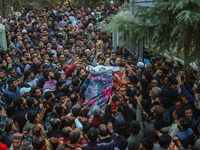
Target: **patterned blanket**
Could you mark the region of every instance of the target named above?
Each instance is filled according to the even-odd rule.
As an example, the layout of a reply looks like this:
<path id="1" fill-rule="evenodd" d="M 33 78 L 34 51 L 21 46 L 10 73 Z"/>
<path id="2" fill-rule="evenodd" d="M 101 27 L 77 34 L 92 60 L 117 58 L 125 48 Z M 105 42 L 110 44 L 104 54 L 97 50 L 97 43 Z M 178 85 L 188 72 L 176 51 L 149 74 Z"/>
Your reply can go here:
<path id="1" fill-rule="evenodd" d="M 92 77 L 90 81 L 89 85 L 86 92 L 86 99 L 90 99 L 92 101 L 85 107 L 89 107 L 90 111 L 89 109 L 88 115 L 89 117 L 93 116 L 91 112 L 92 108 L 96 105 L 100 106 L 101 109 L 105 109 L 106 103 L 109 98 L 110 95 L 112 90 L 113 84 L 113 75 L 111 70 L 109 70 L 97 71 L 93 70 Z"/>

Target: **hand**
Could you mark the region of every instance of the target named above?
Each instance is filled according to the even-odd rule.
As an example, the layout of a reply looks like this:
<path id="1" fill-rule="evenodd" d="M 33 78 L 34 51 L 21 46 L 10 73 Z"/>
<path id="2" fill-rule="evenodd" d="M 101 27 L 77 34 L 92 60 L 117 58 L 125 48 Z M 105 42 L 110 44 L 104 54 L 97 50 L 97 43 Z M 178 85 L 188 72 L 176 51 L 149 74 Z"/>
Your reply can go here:
<path id="1" fill-rule="evenodd" d="M 159 132 L 158 130 L 155 130 L 155 131 L 156 136 Z"/>
<path id="2" fill-rule="evenodd" d="M 175 137 L 174 135 L 173 140 L 177 145 L 181 145 L 181 143 L 178 137 L 176 135 Z"/>
<path id="3" fill-rule="evenodd" d="M 85 104 L 89 104 L 91 101 L 92 100 L 87 100 L 86 99 Z"/>
<path id="4" fill-rule="evenodd" d="M 138 104 L 141 104 L 142 99 L 142 95 L 138 96 L 140 97 L 135 96 L 134 98 L 137 100 Z"/>
<path id="5" fill-rule="evenodd" d="M 113 130 L 113 126 L 111 122 L 110 121 L 107 125 L 107 127 L 110 133 L 111 133 L 115 130 Z"/>
<path id="6" fill-rule="evenodd" d="M 57 144 L 58 140 L 56 137 L 51 137 L 50 140 L 50 142 L 55 144 L 56 142 Z"/>
<path id="7" fill-rule="evenodd" d="M 3 106 L 1 108 L 1 116 L 3 116 L 7 117 L 7 114 Z"/>
<path id="8" fill-rule="evenodd" d="M 179 76 L 178 75 L 176 79 L 179 85 L 182 85 L 182 81 L 180 75 Z"/>
<path id="9" fill-rule="evenodd" d="M 89 74 L 93 74 L 92 73 L 93 68 L 91 68 L 88 66 L 88 67 Z"/>

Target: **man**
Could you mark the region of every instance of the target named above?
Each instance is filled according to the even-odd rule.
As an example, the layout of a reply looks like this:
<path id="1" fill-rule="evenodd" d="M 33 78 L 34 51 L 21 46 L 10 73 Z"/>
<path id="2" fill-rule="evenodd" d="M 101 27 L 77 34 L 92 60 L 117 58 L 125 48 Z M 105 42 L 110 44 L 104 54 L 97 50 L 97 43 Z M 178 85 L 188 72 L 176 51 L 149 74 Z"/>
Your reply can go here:
<path id="1" fill-rule="evenodd" d="M 6 88 L 7 83 L 8 79 L 6 72 L 6 71 L 0 68 L 0 85 L 2 88 L 2 90 L 3 92 Z"/>
<path id="2" fill-rule="evenodd" d="M 45 83 L 43 87 L 43 93 L 44 93 L 46 89 L 54 89 L 55 87 L 55 85 L 57 81 L 55 80 L 55 76 L 53 71 L 48 71 L 46 72 L 45 73 L 45 78 L 49 79 L 45 82 Z"/>
<path id="3" fill-rule="evenodd" d="M 15 98 L 13 102 L 15 107 L 15 121 L 18 123 L 20 132 L 22 132 L 22 129 L 26 122 L 25 116 L 27 112 L 25 107 L 26 105 L 26 101 L 25 99 L 21 97 L 16 97 L 18 98 Z"/>
<path id="4" fill-rule="evenodd" d="M 42 124 L 36 124 L 32 129 L 33 136 L 35 137 L 33 140 L 33 142 L 36 142 L 38 139 L 43 138 L 45 139 L 46 149 L 47 150 L 53 150 L 52 146 L 50 142 L 53 142 L 52 138 L 49 140 L 46 135 L 44 131 L 44 128 Z"/>
<path id="5" fill-rule="evenodd" d="M 13 139 L 13 134 L 15 129 L 15 125 L 13 120 L 9 118 L 6 120 L 5 132 L 6 130 L 6 132 L 3 138 L 4 142 L 4 144 L 6 144 L 8 148 L 12 145 Z"/>
<path id="6" fill-rule="evenodd" d="M 142 108 L 141 103 L 142 99 L 142 95 L 138 96 L 140 97 L 135 97 L 135 100 L 136 98 L 138 104 L 137 107 L 136 116 L 137 114 L 136 118 L 138 119 L 132 121 L 130 125 L 130 133 L 131 131 L 130 135 L 127 140 L 128 144 L 128 148 L 131 149 L 138 149 L 140 145 L 140 141 L 142 140 L 143 136 L 143 131 L 144 127 L 143 129 L 142 116 Z"/>
<path id="7" fill-rule="evenodd" d="M 31 87 L 25 88 L 27 87 L 24 87 L 20 89 L 20 95 L 25 99 L 27 99 L 30 95 Z"/>
<path id="8" fill-rule="evenodd" d="M 9 87 L 3 92 L 3 96 L 4 96 L 7 103 L 7 111 L 8 117 L 9 117 L 14 114 L 12 103 L 15 98 L 19 96 L 20 96 L 20 90 L 18 86 L 17 81 L 15 78 L 12 78 L 8 79 L 8 85 Z"/>
<path id="9" fill-rule="evenodd" d="M 47 71 L 51 70 L 51 66 L 47 63 L 44 63 L 42 66 L 43 71 L 40 75 L 39 79 L 37 83 L 37 85 L 39 88 L 43 88 L 43 86 L 48 79 L 47 78 L 46 79 L 44 75 L 46 71 Z"/>
<path id="10" fill-rule="evenodd" d="M 116 137 L 115 133 L 113 129 L 112 123 L 108 123 L 108 129 L 112 136 L 114 140 L 114 142 L 107 144 L 97 144 L 97 140 L 98 134 L 96 130 L 97 129 L 93 127 L 88 130 L 87 134 L 88 138 L 91 141 L 87 143 L 89 144 L 83 145 L 82 150 L 89 150 L 87 149 L 92 150 L 109 150 L 113 149 L 116 145 Z"/>
<path id="11" fill-rule="evenodd" d="M 175 138 L 178 137 L 178 138 L 180 141 L 180 142 L 185 149 L 188 149 L 193 144 L 194 134 L 193 130 L 190 127 L 189 129 L 190 123 L 190 119 L 185 117 L 181 118 L 178 122 L 177 125 L 180 131 L 174 138 L 174 139 L 176 142 Z M 178 144 L 177 142 L 178 146 L 181 146 Z"/>
<path id="12" fill-rule="evenodd" d="M 23 140 L 23 135 L 19 133 L 15 133 L 14 135 L 13 133 L 13 142 L 10 148 L 8 149 L 11 150 L 21 150 L 21 148 Z"/>

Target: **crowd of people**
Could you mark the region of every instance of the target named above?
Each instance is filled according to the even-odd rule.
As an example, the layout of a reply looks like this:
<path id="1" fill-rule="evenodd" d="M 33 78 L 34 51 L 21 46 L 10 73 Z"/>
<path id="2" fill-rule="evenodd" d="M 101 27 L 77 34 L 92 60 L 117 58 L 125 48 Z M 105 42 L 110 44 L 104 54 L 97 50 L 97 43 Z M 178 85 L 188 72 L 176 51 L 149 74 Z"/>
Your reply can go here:
<path id="1" fill-rule="evenodd" d="M 167 150 L 200 149 L 200 141 L 199 137 L 200 133 L 199 116 L 200 105 L 199 101 L 200 95 L 200 90 L 199 73 L 195 70 L 197 67 L 193 61 L 186 66 L 179 61 L 166 62 L 162 57 L 158 56 L 152 61 L 138 62 L 137 57 L 128 52 L 123 51 L 123 47 L 118 45 L 115 50 L 112 45 L 112 34 L 103 30 L 102 25 L 108 22 L 104 19 L 109 16 L 117 13 L 121 8 L 115 5 L 112 0 L 108 4 L 102 0 L 101 6 L 93 9 L 90 7 L 85 8 L 83 7 L 75 8 L 56 5 L 51 9 L 44 7 L 41 13 L 37 13 L 35 10 L 23 8 L 20 16 L 16 17 L 13 9 L 7 19 L 0 17 L 0 23 L 5 24 L 7 44 L 7 51 L 1 51 L 0 66 L 0 143 L 0 150 L 105 150 Z M 105 75 L 98 77 L 103 71 L 105 74 L 110 71 L 110 67 L 113 73 L 113 79 L 109 83 L 104 79 Z M 99 95 L 104 95 L 97 100 L 93 99 L 95 92 Z M 114 75 L 116 68 L 118 72 L 122 72 L 122 76 Z M 107 86 L 109 84 L 109 88 L 100 93 L 101 88 Z M 116 78 L 119 78 L 119 84 L 115 85 Z M 99 87 L 96 90 L 93 86 Z M 92 99 L 85 99 L 89 96 Z M 102 101 L 100 106 L 98 101 Z"/>

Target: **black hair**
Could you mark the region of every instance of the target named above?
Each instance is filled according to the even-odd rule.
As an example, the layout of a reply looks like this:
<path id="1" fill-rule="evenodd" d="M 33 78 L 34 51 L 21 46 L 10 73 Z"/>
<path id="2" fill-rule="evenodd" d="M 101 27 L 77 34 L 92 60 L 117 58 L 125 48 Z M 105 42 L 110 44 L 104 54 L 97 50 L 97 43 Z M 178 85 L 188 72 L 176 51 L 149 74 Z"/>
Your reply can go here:
<path id="1" fill-rule="evenodd" d="M 21 97 L 16 97 L 13 101 L 13 102 L 15 106 L 16 107 L 20 108 L 22 103 L 22 97 L 20 96 Z"/>
<path id="2" fill-rule="evenodd" d="M 89 140 L 94 143 L 95 142 L 97 141 L 98 134 L 95 127 L 92 127 L 88 130 L 87 135 Z"/>
<path id="3" fill-rule="evenodd" d="M 37 117 L 37 111 L 35 110 L 31 110 L 31 111 L 27 113 L 27 117 L 30 123 L 33 123 L 34 122 L 36 117 Z"/>
<path id="4" fill-rule="evenodd" d="M 64 85 L 66 81 L 64 80 L 58 80 L 57 84 L 56 82 L 56 87 L 57 89 L 63 85 L 63 83 Z"/>
<path id="5" fill-rule="evenodd" d="M 152 102 L 147 99 L 142 99 L 141 103 L 142 107 L 146 112 L 150 109 L 151 103 Z"/>
<path id="6" fill-rule="evenodd" d="M 63 88 L 63 93 L 67 95 L 69 95 L 70 91 L 69 89 L 69 85 L 65 85 Z"/>
<path id="7" fill-rule="evenodd" d="M 34 143 L 34 148 L 37 150 L 41 150 L 42 148 L 45 144 L 45 139 L 43 138 L 37 138 Z"/>
<path id="8" fill-rule="evenodd" d="M 117 135 L 116 141 L 118 142 L 116 142 L 119 149 L 121 150 L 125 150 L 128 144 L 127 145 L 127 140 L 126 139 L 123 135 L 119 135 L 118 137 Z"/>
<path id="9" fill-rule="evenodd" d="M 72 126 L 74 122 L 75 124 L 75 121 L 74 117 L 68 117 L 65 121 L 65 126 L 73 127 Z"/>
<path id="10" fill-rule="evenodd" d="M 10 118 L 8 118 L 7 120 L 6 118 L 5 131 L 7 132 L 11 131 L 14 121 Z"/>
<path id="11" fill-rule="evenodd" d="M 37 123 L 35 126 L 34 124 L 34 128 L 33 126 L 32 131 L 33 135 L 37 136 L 36 137 L 40 136 L 41 130 L 41 129 Z"/>
<path id="12" fill-rule="evenodd" d="M 73 144 L 77 143 L 80 137 L 80 133 L 76 130 L 72 131 L 71 131 L 69 135 L 70 143 Z"/>
<path id="13" fill-rule="evenodd" d="M 143 146 L 143 148 L 145 148 L 147 150 L 152 150 L 153 148 L 153 141 L 148 138 L 144 138 L 144 140 L 143 138 L 141 142 Z"/>
<path id="14" fill-rule="evenodd" d="M 139 122 L 134 120 L 130 123 L 130 131 L 134 134 L 138 134 L 141 128 Z"/>
<path id="15" fill-rule="evenodd" d="M 165 62 L 165 65 L 169 66 L 169 68 L 172 68 L 172 64 L 169 62 Z"/>
<path id="16" fill-rule="evenodd" d="M 50 91 L 47 91 L 46 93 L 45 91 L 44 97 L 47 101 L 48 100 L 52 97 L 52 93 L 54 92 Z"/>
<path id="17" fill-rule="evenodd" d="M 80 82 L 79 80 L 81 78 L 79 76 L 75 76 L 72 78 L 72 84 L 73 86 L 78 86 Z M 78 72 L 78 71 L 77 71 Z M 78 73 L 77 74 L 78 74 Z"/>
<path id="18" fill-rule="evenodd" d="M 59 92 L 55 95 L 58 100 L 60 100 L 61 97 L 66 96 L 63 92 Z"/>
<path id="19" fill-rule="evenodd" d="M 29 97 L 26 101 L 28 107 L 31 108 L 32 103 L 33 105 L 34 99 L 33 97 Z"/>
<path id="20" fill-rule="evenodd" d="M 57 130 L 61 124 L 61 122 L 56 118 L 52 120 L 51 119 L 50 123 L 53 130 Z"/>
<path id="21" fill-rule="evenodd" d="M 9 78 L 7 82 L 9 86 L 15 81 L 16 81 L 16 78 Z"/>
<path id="22" fill-rule="evenodd" d="M 161 103 L 165 109 L 169 108 L 171 106 L 171 102 L 168 98 L 164 97 L 161 97 L 160 100 Z"/>
<path id="23" fill-rule="evenodd" d="M 89 121 L 85 121 L 82 123 L 83 127 L 83 133 L 86 134 L 87 134 L 87 133 L 91 126 L 91 123 Z"/>
<path id="24" fill-rule="evenodd" d="M 187 130 L 190 126 L 190 119 L 186 117 L 182 117 L 181 119 L 180 117 L 180 123 L 184 130 Z"/>
<path id="25" fill-rule="evenodd" d="M 177 108 L 176 110 L 175 108 L 175 114 L 177 115 L 178 119 L 179 119 L 185 116 L 184 110 L 182 109 Z"/>
<path id="26" fill-rule="evenodd" d="M 72 91 L 78 93 L 80 92 L 80 86 L 76 86 L 72 88 Z"/>
<path id="27" fill-rule="evenodd" d="M 166 134 L 164 134 L 160 136 L 159 139 L 159 143 L 162 148 L 166 148 L 166 147 L 171 141 L 172 140 L 170 135 Z"/>
<path id="28" fill-rule="evenodd" d="M 57 103 L 55 106 L 55 110 L 59 116 L 60 116 L 63 108 L 61 103 Z"/>
<path id="29" fill-rule="evenodd" d="M 78 94 L 75 92 L 74 92 L 70 95 L 70 99 L 72 103 L 76 103 L 78 99 Z"/>
<path id="30" fill-rule="evenodd" d="M 69 129 L 71 128 L 65 127 L 62 129 L 61 135 L 65 138 L 68 138 L 70 133 L 72 130 Z"/>

